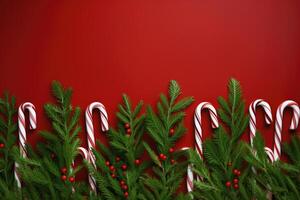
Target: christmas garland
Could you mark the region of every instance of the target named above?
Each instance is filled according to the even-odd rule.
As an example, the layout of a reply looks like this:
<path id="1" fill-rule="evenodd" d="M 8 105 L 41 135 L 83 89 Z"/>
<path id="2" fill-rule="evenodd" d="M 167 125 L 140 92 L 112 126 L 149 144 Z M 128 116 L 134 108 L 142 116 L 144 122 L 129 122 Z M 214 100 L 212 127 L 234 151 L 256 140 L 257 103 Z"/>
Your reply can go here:
<path id="1" fill-rule="evenodd" d="M 265 146 L 262 137 L 256 129 L 256 109 L 259 105 L 264 109 L 266 116 L 266 123 L 270 124 L 273 120 L 270 106 L 266 101 L 259 99 L 251 103 L 247 114 L 240 84 L 234 79 L 230 79 L 228 86 L 228 98 L 218 97 L 219 109 L 215 109 L 211 103 L 203 102 L 198 105 L 195 111 L 194 121 L 195 129 L 195 150 L 192 148 L 174 149 L 175 144 L 187 132 L 183 122 L 185 114 L 184 110 L 193 103 L 194 99 L 190 97 L 179 98 L 181 94 L 181 88 L 175 80 L 170 82 L 168 94 L 161 94 L 155 110 L 150 106 L 144 107 L 142 101 L 133 106 L 128 96 L 124 94 L 123 99 L 116 114 L 118 121 L 116 128 L 109 127 L 107 115 L 104 105 L 99 102 L 94 102 L 87 107 L 85 114 L 88 147 L 82 147 L 78 135 L 82 130 L 78 122 L 82 116 L 80 108 L 71 105 L 72 89 L 62 87 L 60 83 L 55 80 L 52 84 L 52 91 L 55 102 L 45 104 L 44 109 L 51 125 L 51 130 L 39 131 L 39 135 L 43 138 L 34 149 L 26 141 L 26 120 L 29 120 L 29 131 L 36 129 L 37 121 L 34 105 L 28 102 L 22 104 L 16 109 L 16 100 L 7 93 L 0 100 L 0 196 L 4 199 L 122 199 L 160 200 L 183 199 L 300 199 L 300 140 L 298 136 L 293 136 L 289 142 L 284 144 L 281 152 L 281 145 L 282 123 L 284 111 L 288 106 L 294 110 L 290 129 L 297 129 L 300 113 L 298 104 L 292 100 L 285 101 L 278 107 L 275 122 L 274 150 Z M 108 145 L 104 145 L 99 141 L 95 141 L 93 123 L 93 114 L 95 110 L 99 110 L 102 131 L 108 139 Z M 208 110 L 214 132 L 210 138 L 203 141 L 203 130 L 201 120 L 201 113 L 204 108 Z M 88 170 L 88 182 L 76 180 L 76 175 L 82 169 Z M 250 144 L 239 138 L 247 131 L 249 126 Z M 286 155 L 288 162 L 284 162 L 280 160 L 282 153 Z M 83 161 L 79 165 L 74 162 L 80 155 Z M 187 192 L 183 187 L 186 182 Z"/>

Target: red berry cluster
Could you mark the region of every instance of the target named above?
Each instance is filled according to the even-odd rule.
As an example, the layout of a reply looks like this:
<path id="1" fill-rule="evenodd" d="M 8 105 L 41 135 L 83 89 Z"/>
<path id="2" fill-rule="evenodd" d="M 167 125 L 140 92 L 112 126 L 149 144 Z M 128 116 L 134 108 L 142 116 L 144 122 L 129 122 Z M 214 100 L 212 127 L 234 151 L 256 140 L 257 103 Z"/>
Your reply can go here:
<path id="1" fill-rule="evenodd" d="M 114 166 L 108 161 L 106 161 L 105 164 L 109 169 L 111 172 L 111 176 L 112 178 L 116 178 L 117 176 L 115 172 L 116 172 L 116 170 L 115 166 Z M 125 171 L 127 170 L 127 166 L 126 164 L 122 164 L 121 167 L 121 168 L 123 171 L 123 175 L 125 175 Z M 140 164 L 141 161 L 137 159 L 136 161 L 135 159 L 135 163 L 137 164 Z M 120 157 L 116 157 L 116 161 L 119 162 L 121 160 Z"/>
<path id="2" fill-rule="evenodd" d="M 169 153 L 173 153 L 175 151 L 174 148 L 171 147 L 169 150 Z M 175 164 L 175 160 L 173 159 L 171 159 L 171 164 Z"/>
<path id="3" fill-rule="evenodd" d="M 105 164 L 109 169 L 111 172 L 111 176 L 112 178 L 116 178 L 117 177 L 115 173 L 116 170 L 114 166 L 109 163 L 111 162 L 107 161 L 106 160 Z M 116 159 L 117 161 L 117 158 Z"/>
<path id="4" fill-rule="evenodd" d="M 232 186 L 230 185 L 233 185 L 233 188 L 237 190 L 239 187 L 239 181 L 238 177 L 242 174 L 241 173 L 238 169 L 234 169 L 233 172 L 233 173 L 235 176 L 235 177 L 232 182 L 232 183 L 229 181 L 228 180 L 225 184 L 227 188 L 228 186 L 228 188 Z"/>
<path id="5" fill-rule="evenodd" d="M 120 182 L 119 180 L 120 186 L 124 192 L 124 197 L 127 198 L 128 198 L 129 193 L 128 192 L 128 187 L 125 181 L 124 180 L 120 180 Z M 105 163 L 108 168 L 109 166 L 109 168 L 111 172 L 111 177 L 114 179 L 118 178 L 117 177 L 116 173 L 114 172 L 116 172 L 116 168 L 108 161 L 105 162 Z M 122 163 L 121 168 L 123 171 L 123 175 L 125 175 L 125 171 L 127 170 L 127 165 Z M 121 158 L 119 157 L 117 157 L 115 158 L 116 162 L 120 162 Z M 140 162 L 139 160 L 138 162 Z"/>
<path id="6" fill-rule="evenodd" d="M 120 182 L 119 180 L 120 186 L 124 192 L 124 197 L 127 198 L 128 196 L 128 186 L 127 186 L 125 181 L 124 180 L 120 180 Z"/>
<path id="7" fill-rule="evenodd" d="M 167 157 L 165 154 L 161 153 L 159 155 L 159 159 L 163 161 L 164 161 L 168 158 Z"/>
<path id="8" fill-rule="evenodd" d="M 233 172 L 234 175 L 239 176 L 241 175 L 241 173 L 238 169 L 234 169 Z"/>
<path id="9" fill-rule="evenodd" d="M 131 135 L 131 130 L 129 122 L 128 124 L 127 122 L 124 126 L 126 130 L 126 135 L 129 136 Z"/>
<path id="10" fill-rule="evenodd" d="M 165 161 L 167 158 L 167 156 L 165 154 L 161 153 L 160 152 L 159 156 L 158 156 L 161 161 Z M 174 148 L 171 147 L 169 150 L 169 153 L 173 153 L 175 151 Z M 175 160 L 173 159 L 171 159 L 171 164 L 174 164 L 175 162 Z"/>
<path id="11" fill-rule="evenodd" d="M 67 168 L 66 167 L 62 167 L 64 168 L 61 168 L 61 172 L 62 176 L 61 175 L 61 180 L 66 181 L 67 179 L 67 175 L 66 177 L 67 172 Z M 70 182 L 75 182 L 75 178 L 72 176 L 70 176 L 69 179 Z"/>

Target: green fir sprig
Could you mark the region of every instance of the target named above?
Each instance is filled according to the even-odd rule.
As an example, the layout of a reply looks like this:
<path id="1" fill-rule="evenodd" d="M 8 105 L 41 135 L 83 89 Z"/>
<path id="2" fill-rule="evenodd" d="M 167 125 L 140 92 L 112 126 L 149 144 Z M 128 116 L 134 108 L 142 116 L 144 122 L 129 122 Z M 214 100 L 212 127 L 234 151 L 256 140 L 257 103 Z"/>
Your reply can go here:
<path id="1" fill-rule="evenodd" d="M 223 123 L 220 123 L 219 128 L 215 130 L 212 137 L 203 142 L 204 156 L 203 161 L 195 151 L 190 151 L 190 159 L 193 166 L 193 170 L 197 176 L 202 178 L 194 180 L 194 188 L 193 195 L 195 199 L 247 199 L 252 197 L 248 190 L 248 184 L 246 180 L 250 172 L 249 167 L 245 165 L 244 156 L 246 152 L 246 144 L 239 140 L 242 134 L 244 133 L 249 121 L 247 114 L 245 112 L 245 104 L 242 98 L 242 92 L 239 82 L 234 79 L 230 79 L 228 86 L 228 98 L 226 101 L 223 97 L 219 97 L 218 100 L 220 107 L 217 112 L 219 117 Z"/>
<path id="2" fill-rule="evenodd" d="M 14 165 L 15 161 L 13 151 L 14 146 L 16 143 L 16 136 L 15 136 L 17 129 L 17 124 L 15 119 L 17 111 L 16 106 L 16 100 L 14 96 L 11 96 L 6 92 L 1 99 L 0 97 L 0 196 L 6 199 L 20 199 L 20 194 L 18 189 L 17 191 L 16 184 L 14 174 Z"/>
<path id="3" fill-rule="evenodd" d="M 75 175 L 81 168 L 81 166 L 77 167 L 73 166 L 73 162 L 78 154 L 78 148 L 80 145 L 80 141 L 78 135 L 81 129 L 78 123 L 80 115 L 80 107 L 72 108 L 71 101 L 72 91 L 70 88 L 64 89 L 59 82 L 53 80 L 52 87 L 52 92 L 56 102 L 55 104 L 49 103 L 44 106 L 45 112 L 51 123 L 52 129 L 48 131 L 40 131 L 40 134 L 45 141 L 37 143 L 37 149 L 36 153 L 31 147 L 28 147 L 28 159 L 20 159 L 20 172 L 23 183 L 25 186 L 22 191 L 25 198 L 32 199 L 81 199 L 83 198 L 82 194 L 87 191 L 86 186 L 82 183 L 75 181 Z"/>
<path id="4" fill-rule="evenodd" d="M 142 189 L 141 177 L 149 164 L 143 157 L 144 151 L 144 147 L 142 142 L 144 131 L 144 123 L 145 115 L 140 113 L 144 102 L 140 101 L 134 108 L 127 95 L 123 95 L 123 103 L 118 106 L 119 110 L 116 115 L 118 119 L 118 129 L 110 128 L 107 134 L 109 141 L 109 148 L 97 141 L 97 144 L 99 151 L 94 150 L 96 161 L 97 169 L 95 169 L 90 165 L 89 169 L 95 178 L 96 179 L 99 193 L 97 194 L 103 199 L 111 200 L 118 199 L 129 199 L 133 200 L 138 199 L 144 199 L 144 195 Z"/>
<path id="5" fill-rule="evenodd" d="M 155 149 L 152 149 L 149 144 L 145 142 L 144 145 L 153 163 L 152 171 L 153 175 L 148 174 L 144 179 L 145 189 L 146 187 L 145 194 L 147 199 L 163 200 L 188 198 L 188 196 L 178 195 L 177 191 L 182 181 L 186 171 L 187 162 L 180 159 L 184 154 L 183 150 L 174 151 L 174 145 L 183 135 L 186 131 L 183 121 L 185 115 L 184 110 L 195 100 L 191 97 L 187 97 L 177 101 L 178 98 L 181 93 L 181 89 L 176 81 L 172 80 L 169 86 L 169 92 L 168 97 L 162 93 L 160 96 L 160 100 L 157 104 L 157 114 L 149 105 L 147 109 L 146 126 L 149 135 L 155 143 Z"/>

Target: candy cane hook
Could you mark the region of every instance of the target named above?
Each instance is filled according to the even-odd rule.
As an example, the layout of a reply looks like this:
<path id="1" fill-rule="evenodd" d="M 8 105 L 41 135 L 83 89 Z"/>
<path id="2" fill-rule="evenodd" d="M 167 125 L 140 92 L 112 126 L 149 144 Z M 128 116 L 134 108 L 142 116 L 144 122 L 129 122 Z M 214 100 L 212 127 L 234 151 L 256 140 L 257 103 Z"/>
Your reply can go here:
<path id="1" fill-rule="evenodd" d="M 257 107 L 261 106 L 263 109 L 265 113 L 265 120 L 266 124 L 270 125 L 272 121 L 272 114 L 270 105 L 268 103 L 261 99 L 257 99 L 251 103 L 249 107 L 250 121 L 249 125 L 250 131 L 250 144 L 253 149 L 253 145 L 253 140 L 256 134 L 256 111 Z M 273 153 L 271 149 L 267 147 L 264 147 L 264 149 L 271 162 L 274 162 L 274 158 Z M 267 199 L 271 199 L 272 193 L 268 192 L 267 193 Z M 252 167 L 253 172 L 256 174 L 256 171 L 254 167 Z M 255 153 L 255 149 L 254 151 L 254 155 Z"/>
<path id="2" fill-rule="evenodd" d="M 21 104 L 18 109 L 18 125 L 19 143 L 20 153 L 23 158 L 27 157 L 26 148 L 26 137 L 25 118 L 25 110 L 28 110 L 29 112 L 29 123 L 30 127 L 28 127 L 32 130 L 36 129 L 37 122 L 36 121 L 36 115 L 35 108 L 33 104 L 29 102 L 27 102 L 22 104 Z M 19 167 L 18 163 L 15 163 L 15 168 L 14 172 L 16 181 L 19 188 L 21 187 L 20 177 L 17 171 L 18 166 Z"/>
<path id="3" fill-rule="evenodd" d="M 86 121 L 87 136 L 88 146 L 88 151 L 91 163 L 96 169 L 95 158 L 95 157 L 92 151 L 93 148 L 95 148 L 95 140 L 94 131 L 92 114 L 94 109 L 98 109 L 100 111 L 101 125 L 102 131 L 108 131 L 109 129 L 108 122 L 108 118 L 107 113 L 103 104 L 99 102 L 92 102 L 86 109 L 85 115 Z M 92 178 L 94 183 L 95 183 L 95 179 L 92 177 L 90 178 Z"/>
<path id="4" fill-rule="evenodd" d="M 264 147 L 266 153 L 272 164 L 275 160 L 273 151 L 269 148 L 268 147 Z"/>
<path id="5" fill-rule="evenodd" d="M 79 152 L 79 153 L 83 158 L 84 159 L 89 163 L 90 163 L 90 157 L 89 153 L 85 148 L 81 147 L 78 148 Z M 95 192 L 96 192 L 96 184 L 95 179 L 91 176 L 93 175 L 89 174 L 88 177 L 89 184 L 91 188 L 92 191 Z"/>
<path id="6" fill-rule="evenodd" d="M 275 141 L 273 150 L 274 156 L 274 160 L 279 160 L 281 156 L 281 141 L 282 139 L 281 134 L 282 136 L 283 118 L 284 110 L 289 107 L 292 108 L 293 112 L 293 115 L 290 127 L 290 130 L 295 130 L 298 126 L 299 122 L 300 112 L 299 105 L 294 101 L 290 100 L 286 100 L 281 104 L 279 106 L 276 113 L 275 128 Z"/>
<path id="7" fill-rule="evenodd" d="M 253 140 L 256 134 L 256 110 L 258 106 L 260 106 L 264 109 L 265 115 L 265 122 L 269 125 L 271 124 L 272 120 L 272 114 L 270 105 L 268 103 L 261 99 L 257 99 L 251 103 L 249 107 L 250 121 L 249 125 L 250 131 L 250 143 L 253 148 Z"/>
<path id="8" fill-rule="evenodd" d="M 201 158 L 203 158 L 203 147 L 202 145 L 203 141 L 202 137 L 203 133 L 202 128 L 201 114 L 202 110 L 207 109 L 208 109 L 211 120 L 212 129 L 213 128 L 218 128 L 219 126 L 217 117 L 217 113 L 215 109 L 210 102 L 201 102 L 197 107 L 194 116 L 194 122 L 195 128 L 194 130 L 196 142 L 195 147 L 196 151 L 197 151 Z"/>
<path id="9" fill-rule="evenodd" d="M 213 128 L 218 128 L 219 126 L 216 109 L 213 107 L 211 103 L 207 102 L 201 102 L 197 107 L 195 111 L 194 118 L 194 124 L 195 126 L 194 131 L 196 143 L 195 144 L 195 148 L 198 154 L 200 155 L 201 159 L 203 159 L 203 149 L 202 128 L 201 114 L 203 109 L 208 109 L 211 120 L 212 129 Z M 191 168 L 191 166 L 188 166 L 187 177 L 187 186 L 188 192 L 191 192 L 193 189 L 193 174 Z"/>

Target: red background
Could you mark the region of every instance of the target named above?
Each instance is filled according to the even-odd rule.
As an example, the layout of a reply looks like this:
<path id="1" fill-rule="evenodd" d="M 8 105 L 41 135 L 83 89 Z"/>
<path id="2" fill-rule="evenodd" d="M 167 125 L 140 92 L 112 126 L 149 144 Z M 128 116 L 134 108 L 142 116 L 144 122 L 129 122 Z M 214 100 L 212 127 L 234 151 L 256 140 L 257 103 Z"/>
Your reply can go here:
<path id="1" fill-rule="evenodd" d="M 268 0 L 264 1 L 244 0 L 245 1 L 233 0 L 228 1 L 216 0 L 205 1 L 201 0 L 127 1 L 98 1 L 94 2 L 72 1 L 67 2 L 44 1 L 32 3 L 5 1 L 0 2 L 0 91 L 7 89 L 17 97 L 18 102 L 31 101 L 37 107 L 38 123 L 38 130 L 46 129 L 49 125 L 43 111 L 43 104 L 52 100 L 50 92 L 50 82 L 55 79 L 60 81 L 66 86 L 72 86 L 74 90 L 73 104 L 78 105 L 84 110 L 88 104 L 94 101 L 100 101 L 106 106 L 111 124 L 114 125 L 117 105 L 121 100 L 121 94 L 126 93 L 136 102 L 141 99 L 152 106 L 158 99 L 159 93 L 167 90 L 169 80 L 176 79 L 181 84 L 184 95 L 193 95 L 196 101 L 187 111 L 186 124 L 189 130 L 177 147 L 192 146 L 194 142 L 192 123 L 193 112 L 198 103 L 209 100 L 217 107 L 216 97 L 220 95 L 225 96 L 227 91 L 226 85 L 230 77 L 236 77 L 242 84 L 247 104 L 258 98 L 264 98 L 271 104 L 274 114 L 278 105 L 287 98 L 300 102 L 299 80 L 300 64 L 300 2 L 291 0 Z M 273 125 L 263 132 L 269 147 L 273 144 Z M 27 135 L 30 143 L 34 144 L 39 138 L 36 130 Z M 97 128 L 96 138 L 105 140 L 105 136 L 99 133 L 99 126 L 96 119 L 94 123 Z M 258 116 L 260 130 L 263 126 L 262 112 Z M 83 145 L 86 145 L 86 134 L 83 130 L 81 134 Z M 290 112 L 285 119 L 285 130 L 287 130 Z M 283 139 L 287 140 L 288 134 L 284 134 Z M 208 128 L 208 120 L 205 124 Z"/>

